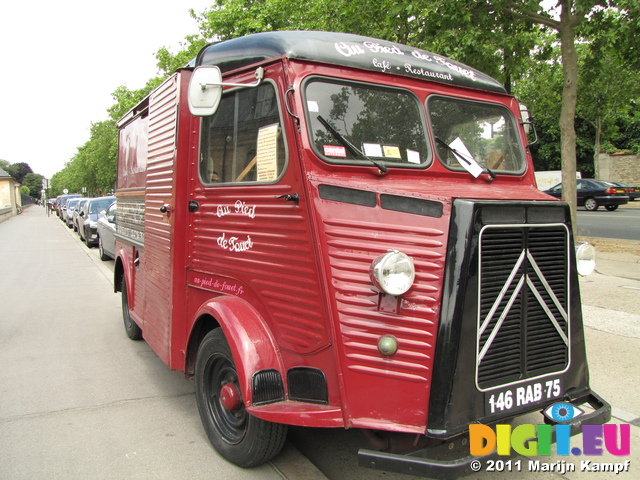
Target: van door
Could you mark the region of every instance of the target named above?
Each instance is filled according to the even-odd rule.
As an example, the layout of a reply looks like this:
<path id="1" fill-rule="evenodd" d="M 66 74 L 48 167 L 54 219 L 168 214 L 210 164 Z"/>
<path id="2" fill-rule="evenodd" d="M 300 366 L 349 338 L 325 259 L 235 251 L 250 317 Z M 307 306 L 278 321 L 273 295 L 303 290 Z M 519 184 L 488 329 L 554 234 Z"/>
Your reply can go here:
<path id="1" fill-rule="evenodd" d="M 285 84 L 282 78 L 282 64 L 265 67 L 265 79 L 259 87 L 235 89 L 225 92 L 216 113 L 201 120 L 199 154 L 191 175 L 192 189 L 187 281 L 196 308 L 213 296 L 228 295 L 239 297 L 257 309 L 282 348 L 298 353 L 309 353 L 323 349 L 329 344 L 329 339 L 314 248 L 310 230 L 309 213 L 294 136 L 295 131 L 292 119 L 285 111 L 283 103 Z M 247 75 L 229 81 L 244 82 L 251 77 Z"/>

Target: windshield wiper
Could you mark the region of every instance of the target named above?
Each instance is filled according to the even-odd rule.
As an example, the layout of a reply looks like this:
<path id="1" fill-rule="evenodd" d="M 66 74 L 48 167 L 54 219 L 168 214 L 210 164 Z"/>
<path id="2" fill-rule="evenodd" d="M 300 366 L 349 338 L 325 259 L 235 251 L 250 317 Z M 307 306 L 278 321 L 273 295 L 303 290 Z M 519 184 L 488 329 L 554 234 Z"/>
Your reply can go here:
<path id="1" fill-rule="evenodd" d="M 471 162 L 460 152 L 453 148 L 443 140 L 436 136 L 435 139 L 437 143 L 445 147 L 449 151 L 453 154 L 458 161 L 462 161 L 467 163 L 467 165 L 471 165 Z M 488 174 L 491 180 L 496 179 L 496 174 L 492 170 L 487 167 L 482 167 Z M 467 167 L 464 169 L 468 171 Z"/>
<path id="2" fill-rule="evenodd" d="M 347 149 L 353 156 L 361 158 L 370 162 L 380 170 L 381 172 L 386 173 L 388 172 L 388 168 L 384 165 L 370 158 L 358 149 L 350 142 L 329 124 L 322 116 L 318 115 L 317 118 L 324 127 L 331 133 L 333 137 Z"/>

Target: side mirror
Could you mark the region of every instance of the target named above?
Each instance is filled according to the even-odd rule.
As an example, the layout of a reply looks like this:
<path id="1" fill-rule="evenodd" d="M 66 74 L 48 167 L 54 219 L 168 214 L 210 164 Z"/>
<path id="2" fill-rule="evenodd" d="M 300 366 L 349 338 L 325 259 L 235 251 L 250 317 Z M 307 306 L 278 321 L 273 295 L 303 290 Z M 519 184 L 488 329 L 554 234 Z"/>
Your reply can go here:
<path id="1" fill-rule="evenodd" d="M 195 116 L 203 116 L 212 115 L 218 109 L 222 94 L 222 78 L 220 69 L 216 66 L 202 66 L 196 68 L 191 77 L 188 90 L 188 101 L 191 114 Z"/>
<path id="2" fill-rule="evenodd" d="M 527 106 L 521 103 L 520 102 L 519 106 L 521 118 L 521 124 L 522 124 L 526 134 L 528 135 L 530 131 L 531 121 L 529 112 Z"/>
<path id="3" fill-rule="evenodd" d="M 520 122 L 524 129 L 527 136 L 527 148 L 537 143 L 538 139 L 537 134 L 533 120 L 530 116 L 527 106 L 521 103 L 519 104 L 520 110 L 521 120 Z M 534 137 L 534 141 L 529 141 L 529 136 L 532 131 Z"/>
<path id="4" fill-rule="evenodd" d="M 251 84 L 223 83 L 220 69 L 216 66 L 199 66 L 194 71 L 191 77 L 188 89 L 188 101 L 191 114 L 195 116 L 206 116 L 211 115 L 216 112 L 221 100 L 223 86 L 244 87 L 257 87 L 261 82 L 264 77 L 264 70 L 261 66 L 256 70 L 255 74 L 257 81 Z"/>

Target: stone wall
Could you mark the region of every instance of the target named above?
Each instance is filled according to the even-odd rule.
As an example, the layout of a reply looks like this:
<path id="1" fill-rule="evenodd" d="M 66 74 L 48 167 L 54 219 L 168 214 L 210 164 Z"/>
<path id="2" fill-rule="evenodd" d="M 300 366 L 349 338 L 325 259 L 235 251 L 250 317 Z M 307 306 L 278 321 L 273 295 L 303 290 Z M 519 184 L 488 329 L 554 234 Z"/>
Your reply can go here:
<path id="1" fill-rule="evenodd" d="M 600 153 L 597 158 L 595 168 L 596 173 L 595 178 L 607 181 L 617 181 L 633 185 L 640 185 L 640 157 L 635 154 L 612 154 Z"/>

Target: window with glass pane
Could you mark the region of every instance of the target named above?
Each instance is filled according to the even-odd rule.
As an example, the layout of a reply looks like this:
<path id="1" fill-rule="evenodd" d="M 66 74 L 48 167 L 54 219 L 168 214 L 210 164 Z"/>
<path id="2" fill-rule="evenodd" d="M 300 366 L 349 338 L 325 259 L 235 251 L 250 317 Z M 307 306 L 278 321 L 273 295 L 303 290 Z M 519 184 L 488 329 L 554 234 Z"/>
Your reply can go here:
<path id="1" fill-rule="evenodd" d="M 504 106 L 439 97 L 431 97 L 428 102 L 429 115 L 438 157 L 443 164 L 452 169 L 463 169 L 462 162 L 475 161 L 484 169 L 504 173 L 522 173 L 525 167 L 525 158 L 513 115 Z"/>
<path id="2" fill-rule="evenodd" d="M 341 83 L 322 80 L 313 80 L 306 85 L 305 92 L 306 109 L 311 140 L 318 154 L 325 159 L 333 162 L 367 164 L 366 157 L 396 166 L 425 166 L 430 159 L 421 111 L 421 106 L 416 97 L 409 92 L 397 89 L 390 89 L 361 84 Z"/>
<path id="3" fill-rule="evenodd" d="M 286 155 L 276 94 L 273 84 L 264 83 L 258 87 L 242 89 L 224 95 L 218 109 L 214 115 L 203 118 L 202 125 L 200 163 L 200 171 L 201 179 L 204 184 L 211 184 L 237 182 L 273 182 L 278 179 L 284 168 Z"/>

